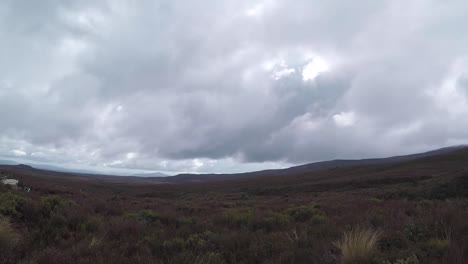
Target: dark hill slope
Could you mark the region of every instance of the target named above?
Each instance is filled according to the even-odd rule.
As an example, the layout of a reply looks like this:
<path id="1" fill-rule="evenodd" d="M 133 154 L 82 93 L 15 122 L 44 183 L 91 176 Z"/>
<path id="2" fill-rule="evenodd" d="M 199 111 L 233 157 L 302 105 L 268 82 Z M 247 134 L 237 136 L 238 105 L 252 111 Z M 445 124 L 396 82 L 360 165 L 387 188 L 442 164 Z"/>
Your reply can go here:
<path id="1" fill-rule="evenodd" d="M 61 185 L 71 182 L 82 184 L 103 184 L 110 183 L 116 185 L 148 185 L 150 189 L 154 184 L 173 183 L 184 185 L 190 184 L 192 188 L 198 188 L 193 183 L 206 183 L 211 186 L 218 185 L 236 186 L 253 186 L 278 185 L 305 188 L 309 185 L 318 186 L 322 184 L 354 183 L 363 185 L 369 181 L 406 181 L 407 177 L 413 179 L 443 176 L 457 175 L 468 170 L 468 148 L 456 147 L 419 154 L 381 159 L 333 161 L 313 163 L 281 170 L 271 170 L 237 174 L 203 174 L 197 175 L 189 174 L 166 177 L 149 177 L 113 176 L 59 172 L 43 170 L 21 165 L 0 165 L 0 172 L 32 183 L 48 182 Z"/>
<path id="2" fill-rule="evenodd" d="M 199 182 L 195 185 L 190 177 L 185 181 L 172 181 L 180 184 L 161 184 L 166 180 L 174 177 L 154 178 L 127 177 L 75 174 L 35 169 L 27 166 L 0 166 L 0 172 L 18 179 L 26 186 L 33 188 L 32 194 L 37 193 L 43 193 L 75 195 L 83 195 L 82 190 L 92 193 L 119 195 L 124 193 L 131 196 L 140 197 L 171 197 L 175 199 L 187 192 L 198 193 L 202 196 L 213 191 L 231 193 L 235 192 L 250 195 L 290 195 L 296 193 L 315 193 L 372 190 L 377 198 L 381 195 L 395 195 L 399 197 L 435 197 L 439 198 L 468 195 L 468 148 L 460 148 L 452 151 L 405 161 L 395 161 L 383 163 L 366 164 L 318 169 L 309 171 L 278 175 L 273 174 L 260 177 L 229 178 L 225 180 L 221 177 Z M 217 174 L 211 177 L 219 177 Z"/>
<path id="3" fill-rule="evenodd" d="M 223 192 L 236 191 L 254 195 L 285 195 L 297 193 L 350 192 L 356 192 L 360 190 L 373 190 L 376 197 L 385 196 L 411 198 L 419 197 L 436 198 L 464 197 L 468 196 L 468 147 L 447 153 L 421 158 L 414 160 L 380 164 L 360 165 L 319 170 L 303 173 L 288 175 L 247 178 L 225 181 L 208 181 L 204 183 L 196 184 L 185 183 L 179 185 L 202 191 L 217 190 Z"/>
<path id="4" fill-rule="evenodd" d="M 194 182 L 217 181 L 240 179 L 260 177 L 279 176 L 285 176 L 298 175 L 323 170 L 339 168 L 353 167 L 366 165 L 389 164 L 413 160 L 450 153 L 457 150 L 466 149 L 466 146 L 457 146 L 455 147 L 449 147 L 423 153 L 391 157 L 387 158 L 364 159 L 358 160 L 335 160 L 311 163 L 292 167 L 284 169 L 267 170 L 243 173 L 227 174 L 181 174 L 165 178 L 164 181 L 173 183 Z"/>

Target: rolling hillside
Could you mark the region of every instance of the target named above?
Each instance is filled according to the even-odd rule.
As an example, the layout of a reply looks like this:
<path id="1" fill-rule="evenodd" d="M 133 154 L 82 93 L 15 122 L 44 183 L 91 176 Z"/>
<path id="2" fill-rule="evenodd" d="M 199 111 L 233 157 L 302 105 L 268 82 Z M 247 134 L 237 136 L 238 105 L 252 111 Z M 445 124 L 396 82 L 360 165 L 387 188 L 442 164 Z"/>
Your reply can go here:
<path id="1" fill-rule="evenodd" d="M 39 170 L 26 165 L 0 166 L 0 173 L 20 180 L 20 189 L 13 189 L 0 185 L 0 218 L 10 220 L 1 222 L 0 237 L 15 237 L 15 247 L 0 252 L 2 263 L 184 263 L 246 263 L 312 263 L 341 264 L 342 255 L 335 243 L 352 229 L 381 230 L 377 244 L 364 263 L 389 264 L 405 263 L 450 264 L 465 264 L 468 257 L 467 201 L 468 197 L 468 148 L 457 148 L 452 150 L 414 156 L 410 158 L 395 158 L 382 161 L 328 162 L 334 166 L 307 165 L 284 170 L 280 173 L 257 172 L 238 177 L 223 178 L 216 175 L 197 175 L 202 180 L 193 182 L 193 175 L 157 178 L 129 177 L 76 174 Z"/>
<path id="2" fill-rule="evenodd" d="M 384 158 L 353 160 L 335 160 L 311 163 L 292 167 L 284 169 L 267 170 L 243 173 L 229 174 L 181 174 L 174 176 L 165 178 L 165 181 L 177 183 L 178 182 L 198 182 L 218 180 L 226 180 L 273 176 L 282 176 L 303 174 L 323 170 L 367 165 L 388 164 L 414 160 L 422 158 L 446 154 L 467 148 L 466 146 L 454 146 L 422 153 L 407 155 Z"/>

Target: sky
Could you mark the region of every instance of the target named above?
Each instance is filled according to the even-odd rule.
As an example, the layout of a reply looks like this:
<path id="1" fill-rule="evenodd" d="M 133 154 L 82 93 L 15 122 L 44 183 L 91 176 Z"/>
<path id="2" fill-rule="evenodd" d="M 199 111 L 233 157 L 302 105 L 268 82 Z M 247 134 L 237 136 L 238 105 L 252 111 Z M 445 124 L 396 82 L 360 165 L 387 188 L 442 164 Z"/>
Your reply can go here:
<path id="1" fill-rule="evenodd" d="M 188 1 L 173 0 L 139 1 L 1 0 L 0 5 L 0 158 L 50 164 L 79 169 L 92 169 L 104 172 L 160 171 L 172 174 L 183 172 L 239 172 L 270 168 L 280 168 L 303 163 L 340 158 L 354 159 L 405 154 L 468 143 L 468 2 L 460 0 L 449 1 L 429 0 L 358 1 L 278 0 L 210 0 Z"/>

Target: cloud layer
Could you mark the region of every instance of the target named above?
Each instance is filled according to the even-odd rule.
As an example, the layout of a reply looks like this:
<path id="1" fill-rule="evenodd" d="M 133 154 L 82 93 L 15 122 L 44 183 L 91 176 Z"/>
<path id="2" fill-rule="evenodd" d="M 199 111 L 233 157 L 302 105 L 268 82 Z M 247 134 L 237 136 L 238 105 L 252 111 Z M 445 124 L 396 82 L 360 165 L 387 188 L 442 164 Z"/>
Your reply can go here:
<path id="1" fill-rule="evenodd" d="M 359 158 L 407 153 L 468 142 L 468 30 L 464 26 L 468 21 L 468 4 L 464 1 L 364 1 L 344 3 L 340 1 L 231 0 L 191 2 L 183 1 L 42 1 L 36 4 L 21 0 L 8 0 L 0 2 L 0 156 L 81 167 L 118 168 L 170 171 L 229 172 L 257 169 L 335 158 Z"/>

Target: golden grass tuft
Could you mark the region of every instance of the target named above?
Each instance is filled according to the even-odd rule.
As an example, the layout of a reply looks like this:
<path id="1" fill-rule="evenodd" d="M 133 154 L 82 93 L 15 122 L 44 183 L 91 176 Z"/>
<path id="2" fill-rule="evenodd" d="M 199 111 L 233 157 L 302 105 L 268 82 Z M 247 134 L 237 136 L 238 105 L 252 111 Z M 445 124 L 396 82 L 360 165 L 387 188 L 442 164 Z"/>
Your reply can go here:
<path id="1" fill-rule="evenodd" d="M 334 243 L 341 251 L 342 255 L 342 259 L 343 263 L 355 263 L 361 260 L 371 257 L 380 238 L 382 233 L 380 230 L 376 230 L 367 228 L 358 227 L 351 230 L 352 231 L 345 232 L 342 239 Z"/>

